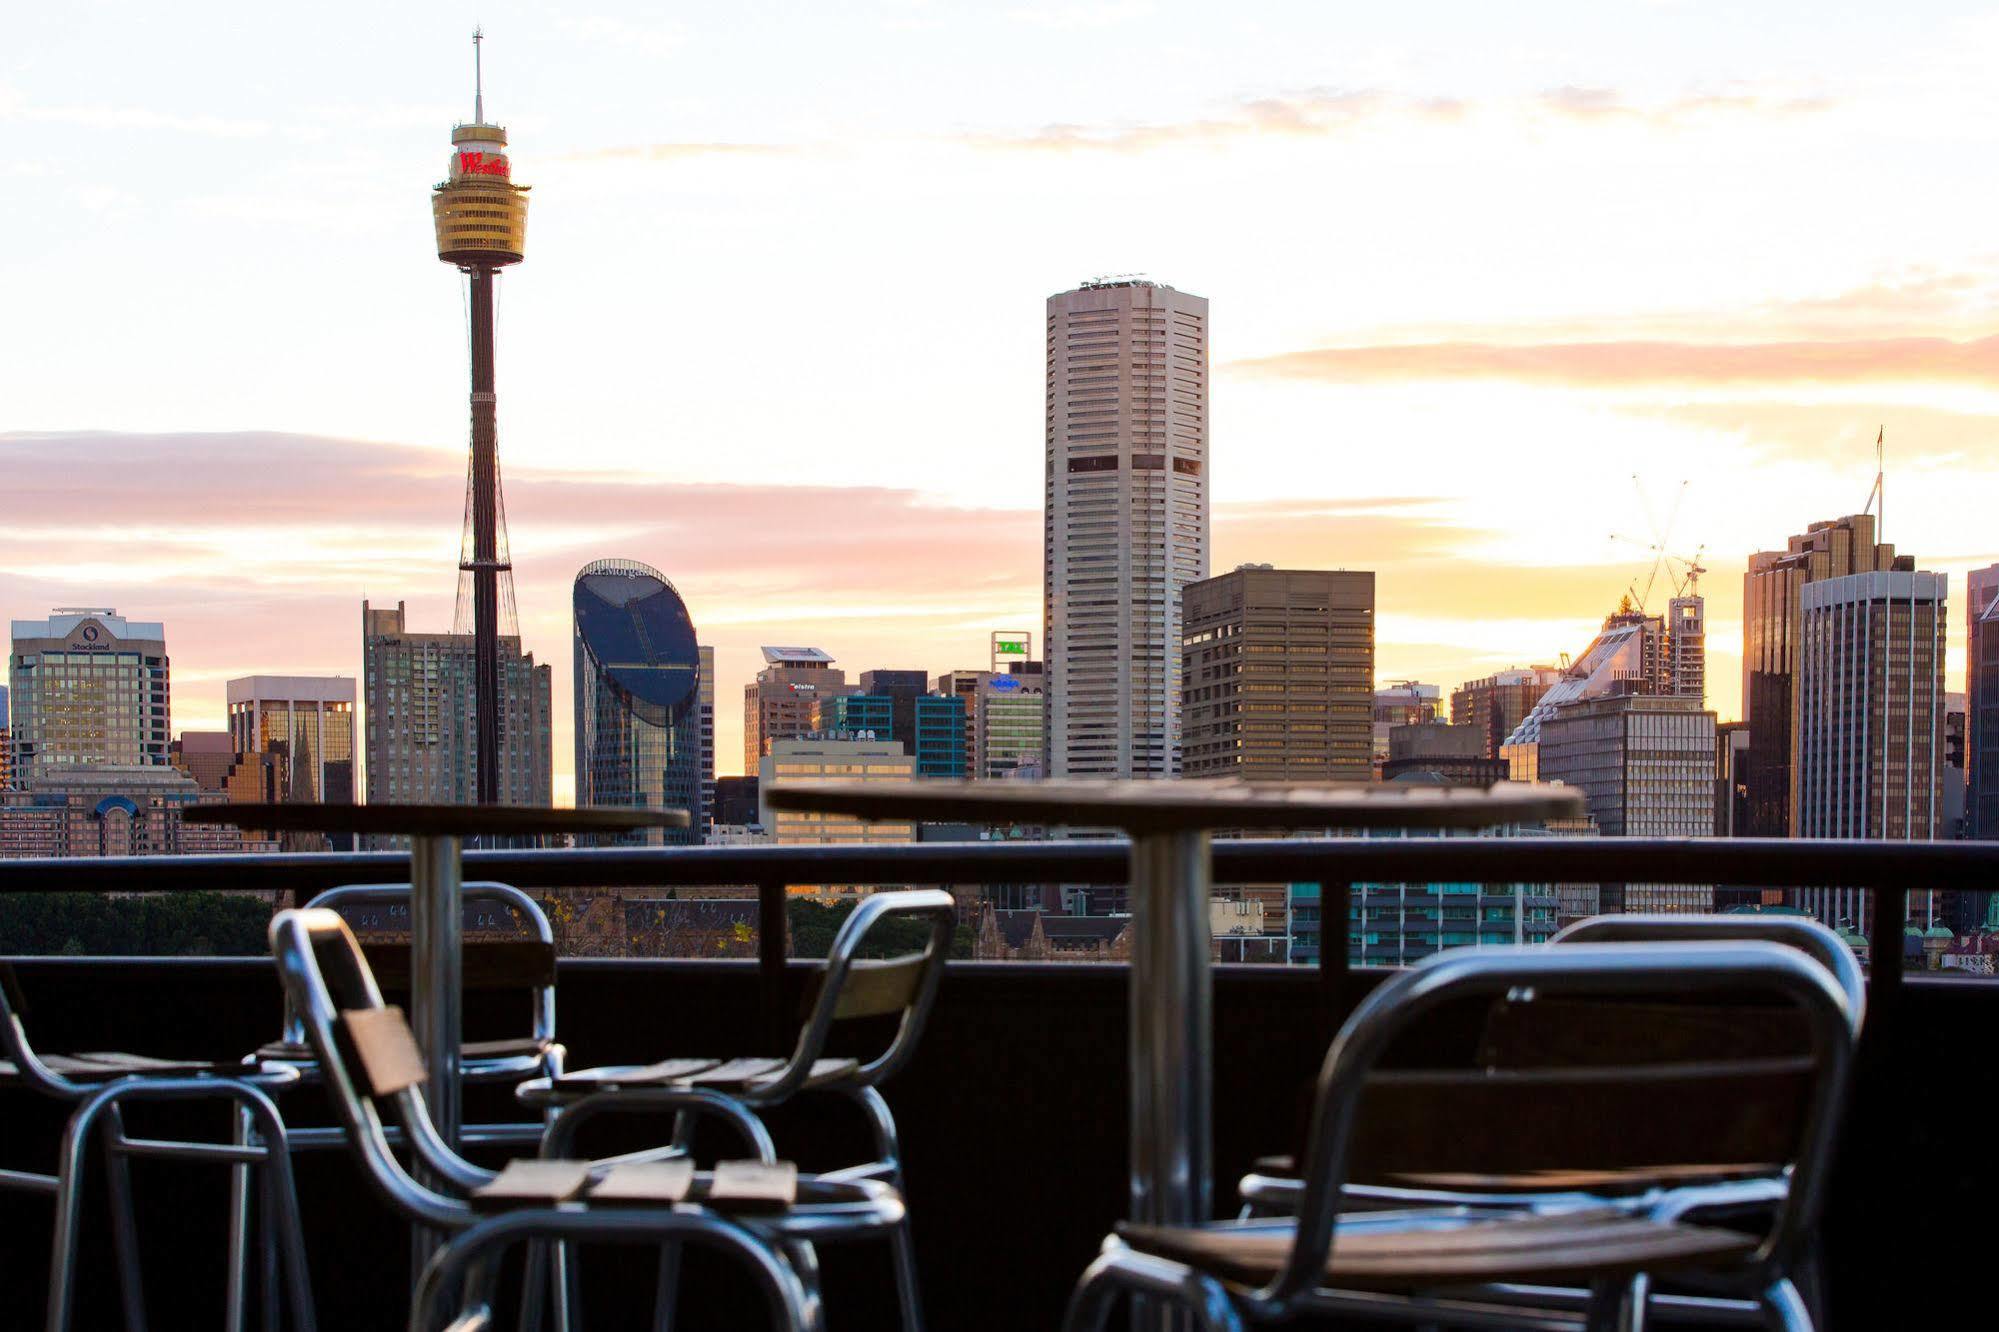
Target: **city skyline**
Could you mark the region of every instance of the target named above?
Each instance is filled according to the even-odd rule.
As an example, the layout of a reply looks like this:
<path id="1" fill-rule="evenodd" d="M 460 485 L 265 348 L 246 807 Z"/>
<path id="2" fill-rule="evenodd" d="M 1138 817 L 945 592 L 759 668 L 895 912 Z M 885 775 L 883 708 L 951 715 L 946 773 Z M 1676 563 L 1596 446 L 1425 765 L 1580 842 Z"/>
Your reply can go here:
<path id="1" fill-rule="evenodd" d="M 1379 574 L 1378 676 L 1455 684 L 1577 650 L 1645 562 L 1606 534 L 1646 535 L 1634 472 L 1660 507 L 1690 477 L 1672 545 L 1707 548 L 1711 704 L 1739 717 L 1741 561 L 1809 522 L 1858 511 L 1873 475 L 1872 432 L 1887 424 L 1890 512 L 1883 536 L 1953 580 L 1999 556 L 1977 519 L 1999 495 L 1989 442 L 1999 419 L 1999 259 L 1982 226 L 1994 186 L 1948 165 L 1999 135 L 1986 78 L 1999 22 L 1782 13 L 1703 51 L 1708 14 L 1576 16 L 1562 48 L 1487 47 L 1479 64 L 1419 49 L 1389 16 L 1314 16 L 1228 28 L 1199 62 L 1170 46 L 1158 6 L 857 16 L 853 75 L 890 61 L 913 74 L 876 102 L 797 75 L 826 19 L 803 13 L 774 42 L 719 18 L 572 20 L 504 8 L 488 16 L 490 105 L 517 133 L 537 196 L 537 263 L 503 288 L 507 482 L 525 646 L 547 662 L 565 645 L 568 575 L 586 559 L 626 550 L 671 576 L 715 641 L 723 699 L 752 674 L 759 642 L 820 642 L 849 667 L 976 668 L 991 627 L 1037 620 L 1041 303 L 1091 273 L 1137 270 L 1214 301 L 1214 573 L 1248 561 Z M 116 34 L 30 15 L 28 39 L 51 51 L 88 42 L 124 102 L 82 99 L 33 68 L 0 67 L 1 174 L 34 179 L 47 207 L 4 220 L 9 285 L 39 319 L 0 330 L 0 456 L 16 500 L 0 524 L 0 610 L 16 618 L 87 603 L 166 623 L 175 640 L 175 729 L 221 729 L 229 675 L 355 673 L 354 604 L 408 599 L 413 623 L 444 624 L 463 485 L 462 329 L 412 184 L 435 178 L 437 124 L 460 116 L 463 23 L 425 16 L 406 49 L 361 52 L 362 31 L 313 34 L 314 53 L 283 80 L 203 77 L 300 44 L 307 29 L 274 15 L 213 43 L 135 11 Z M 1187 77 L 1078 79 L 1002 97 L 952 92 L 971 38 L 1036 47 L 1059 77 L 1107 42 L 1144 47 Z M 319 262 L 341 272 L 308 320 L 270 337 L 307 213 Z M 1116 201 L 1162 169 L 1202 181 L 1202 206 L 1134 230 Z M 804 288 L 856 319 L 842 337 L 769 326 L 772 304 Z M 985 301 L 975 315 L 908 311 L 976 251 Z M 648 272 L 619 260 L 638 220 L 673 240 Z M 755 395 L 756 364 L 791 366 L 790 392 Z M 567 769 L 567 681 L 557 679 L 555 754 Z M 662 328 L 629 322 L 654 298 L 675 312 Z M 1503 20 L 1466 10 L 1451 22 L 1461 38 Z M 150 275 L 142 302 L 114 274 L 134 263 Z M 929 423 L 944 413 L 965 424 L 945 449 Z M 1962 688 L 1962 636 L 1952 635 L 1948 682 Z M 718 751 L 741 752 L 724 706 Z"/>

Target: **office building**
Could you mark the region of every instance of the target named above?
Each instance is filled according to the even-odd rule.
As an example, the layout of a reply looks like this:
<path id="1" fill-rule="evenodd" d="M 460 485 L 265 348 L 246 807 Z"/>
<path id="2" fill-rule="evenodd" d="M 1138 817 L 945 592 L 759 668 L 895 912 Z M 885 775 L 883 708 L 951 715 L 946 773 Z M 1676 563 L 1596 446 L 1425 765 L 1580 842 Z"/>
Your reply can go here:
<path id="1" fill-rule="evenodd" d="M 834 778 L 847 782 L 906 781 L 915 776 L 915 762 L 898 741 L 809 734 L 773 740 L 770 752 L 759 761 L 758 792 L 767 793 L 774 781 Z M 779 845 L 856 845 L 912 843 L 916 840 L 916 826 L 910 822 L 870 821 L 847 815 L 770 810 L 766 802 L 759 811 L 759 823 L 771 841 Z M 787 887 L 792 894 L 833 898 L 874 890 L 847 885 L 793 884 Z"/>
<path id="2" fill-rule="evenodd" d="M 203 854 L 277 850 L 277 844 L 231 826 L 183 824 L 180 815 L 186 808 L 227 798 L 221 793 L 204 791 L 192 775 L 168 765 L 100 764 L 50 765 L 36 769 L 15 789 L 0 795 L 0 858 Z"/>
<path id="3" fill-rule="evenodd" d="M 232 748 L 245 756 L 278 752 L 284 756 L 283 799 L 301 802 L 352 803 L 355 799 L 355 681 L 349 677 L 250 676 L 227 681 L 226 692 Z"/>
<path id="4" fill-rule="evenodd" d="M 715 660 L 713 647 L 698 646 L 701 749 L 701 816 L 694 826 L 697 833 L 702 833 L 715 822 L 716 797 L 715 678 Z"/>
<path id="5" fill-rule="evenodd" d="M 1966 821 L 1968 837 L 1999 841 L 1999 564 L 1971 571 L 1967 579 L 1966 734 Z"/>
<path id="6" fill-rule="evenodd" d="M 1374 645 L 1374 575 L 1370 572 L 1286 570 L 1246 565 L 1230 573 L 1191 584 L 1186 590 L 1183 670 L 1186 683 L 1185 774 L 1190 777 L 1233 777 L 1267 780 L 1367 780 L 1371 773 Z"/>
<path id="7" fill-rule="evenodd" d="M 233 803 L 278 803 L 286 800 L 290 765 L 282 743 L 261 751 L 242 751 L 231 732 L 186 731 L 170 747 L 171 766 L 193 779 L 199 789 Z"/>
<path id="8" fill-rule="evenodd" d="M 1797 659 L 1802 639 L 1802 588 L 1813 582 L 1878 571 L 1914 571 L 1913 558 L 1896 555 L 1894 546 L 1877 541 L 1877 518 L 1868 513 L 1812 524 L 1805 534 L 1789 538 L 1786 550 L 1752 553 L 1744 576 L 1742 716 L 1750 725 L 1749 750 L 1744 772 L 1749 810 L 1748 836 L 1793 836 L 1800 825 L 1795 785 L 1799 743 Z"/>
<path id="9" fill-rule="evenodd" d="M 365 775 L 368 803 L 477 803 L 476 636 L 457 633 L 414 633 L 407 628 L 405 603 L 379 610 L 363 602 L 363 708 Z M 502 638 L 502 709 L 498 760 L 501 804 L 552 805 L 551 669 L 523 650 L 517 637 Z"/>
<path id="10" fill-rule="evenodd" d="M 1801 596 L 1801 635 L 1797 654 L 1799 750 L 1795 782 L 1799 836 L 1930 841 L 1939 834 L 1945 698 L 1943 683 L 1948 592 L 1945 575 L 1910 571 L 1876 571 L 1806 583 Z"/>
<path id="11" fill-rule="evenodd" d="M 161 623 L 130 621 L 105 608 L 57 608 L 46 620 L 13 620 L 9 676 L 13 783 L 23 787 L 58 769 L 101 765 L 168 767 L 170 740 L 170 670 Z"/>
<path id="12" fill-rule="evenodd" d="M 1484 737 L 1485 757 L 1499 759 L 1501 747 L 1549 688 L 1559 681 L 1562 673 L 1552 666 L 1510 669 L 1464 683 L 1451 693 L 1450 718 L 1453 725 L 1476 727 Z"/>
<path id="13" fill-rule="evenodd" d="M 703 773 L 700 654 L 692 618 L 677 591 L 657 570 L 633 560 L 611 559 L 588 563 L 576 576 L 573 587 L 576 804 L 688 811 L 692 825 L 683 829 L 651 829 L 617 839 L 634 843 L 693 844 L 701 840 Z"/>
<path id="14" fill-rule="evenodd" d="M 864 671 L 857 693 L 821 699 L 815 711 L 813 729 L 821 734 L 844 733 L 898 741 L 916 760 L 916 776 L 928 778 L 962 778 L 967 776 L 970 750 L 966 699 L 953 693 L 931 693 L 924 671 Z"/>
<path id="15" fill-rule="evenodd" d="M 9 692 L 5 686 L 0 686 L 0 792 L 7 790 L 11 784 L 12 766 L 11 735 L 9 709 Z"/>
<path id="16" fill-rule="evenodd" d="M 1395 725 L 1389 729 L 1388 754 L 1381 771 L 1385 781 L 1426 780 L 1452 785 L 1485 786 L 1507 778 L 1507 762 L 1486 755 L 1487 734 L 1475 726 L 1433 722 Z"/>
<path id="17" fill-rule="evenodd" d="M 1567 703 L 1541 722 L 1538 746 L 1540 780 L 1562 782 L 1583 792 L 1589 816 L 1604 836 L 1657 837 L 1705 837 L 1714 835 L 1716 718 L 1693 698 L 1631 692 Z M 1601 885 L 1601 910 L 1710 910 L 1714 901 L 1712 885 Z"/>
<path id="18" fill-rule="evenodd" d="M 1383 778 L 1385 765 L 1390 757 L 1390 732 L 1396 726 L 1426 724 L 1444 720 L 1440 686 L 1414 681 L 1401 681 L 1375 690 L 1372 714 L 1371 747 L 1371 772 L 1377 780 Z"/>
<path id="19" fill-rule="evenodd" d="M 1933 841 L 1942 831 L 1942 772 L 1946 702 L 1943 681 L 1947 636 L 1947 578 L 1942 574 L 1902 569 L 1879 570 L 1806 582 L 1800 591 L 1795 673 L 1796 764 L 1791 785 L 1797 837 Z M 1871 927 L 1871 895 L 1859 889 L 1799 889 L 1796 902 L 1830 925 L 1850 924 L 1864 933 Z M 1922 920 L 1941 905 L 1934 895 L 1911 896 L 1910 918 Z M 1941 907 L 1947 915 L 1956 906 L 1945 898 Z"/>
<path id="20" fill-rule="evenodd" d="M 981 780 L 1045 775 L 1046 704 L 1044 663 L 1034 660 L 1004 660 L 1004 670 L 948 672 L 937 677 L 936 692 L 965 700 L 968 774 Z"/>
<path id="21" fill-rule="evenodd" d="M 1725 837 L 1747 836 L 1749 823 L 1746 769 L 1750 737 L 1748 723 L 1737 721 L 1717 724 L 1715 822 L 1715 835 Z"/>
<path id="22" fill-rule="evenodd" d="M 1968 836 L 1967 795 L 1968 700 L 1966 693 L 1952 692 L 1946 694 L 1942 741 L 1940 839 L 1959 840 Z"/>
<path id="23" fill-rule="evenodd" d="M 809 647 L 765 646 L 761 650 L 766 665 L 744 689 L 744 773 L 755 773 L 774 741 L 812 733 L 820 701 L 855 692 L 846 682 L 845 673 L 833 666 L 833 659 L 821 649 Z"/>
<path id="24" fill-rule="evenodd" d="M 1104 279 L 1048 298 L 1046 331 L 1046 451 L 1044 589 L 1049 771 L 1053 777 L 1169 778 L 1178 774 L 1182 591 L 1209 574 L 1209 464 L 1208 301 L 1160 284 L 1136 279 Z"/>
<path id="25" fill-rule="evenodd" d="M 716 796 L 713 808 L 712 824 L 717 827 L 728 826 L 760 826 L 759 778 L 755 775 L 741 776 L 723 776 L 716 779 Z"/>

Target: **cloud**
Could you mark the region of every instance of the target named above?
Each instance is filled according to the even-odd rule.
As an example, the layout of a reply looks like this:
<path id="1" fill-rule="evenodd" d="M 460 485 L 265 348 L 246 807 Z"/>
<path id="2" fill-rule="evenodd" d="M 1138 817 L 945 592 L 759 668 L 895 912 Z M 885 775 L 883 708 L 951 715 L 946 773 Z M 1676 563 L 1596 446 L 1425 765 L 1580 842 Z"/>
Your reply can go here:
<path id="1" fill-rule="evenodd" d="M 1657 129 L 1686 129 L 1733 119 L 1801 117 L 1831 110 L 1836 104 L 1823 97 L 1776 96 L 1752 91 L 1692 94 L 1647 102 L 1630 100 L 1613 89 L 1569 86 L 1524 97 L 1471 100 L 1445 96 L 1418 96 L 1375 89 L 1317 88 L 1242 99 L 1216 115 L 1153 123 L 1094 124 L 1054 123 L 1023 134 L 986 133 L 964 136 L 976 147 L 1021 151 L 1140 153 L 1179 144 L 1210 145 L 1256 136 L 1330 137 L 1381 124 L 1454 126 L 1481 119 L 1588 128 L 1616 125 L 1640 125 Z"/>
<path id="2" fill-rule="evenodd" d="M 681 141 L 618 146 L 559 155 L 555 160 L 565 162 L 582 162 L 615 160 L 678 161 L 707 157 L 766 156 L 799 152 L 799 146 L 769 143 Z"/>
<path id="3" fill-rule="evenodd" d="M 1999 335 L 1964 340 L 1912 337 L 1737 342 L 1713 341 L 1634 340 L 1515 343 L 1481 341 L 1443 341 L 1321 348 L 1235 362 L 1228 368 L 1255 376 L 1343 383 L 1484 379 L 1547 385 L 1596 388 L 1800 383 L 1833 384 L 1905 382 L 1950 383 L 1986 387 L 1999 384 Z"/>

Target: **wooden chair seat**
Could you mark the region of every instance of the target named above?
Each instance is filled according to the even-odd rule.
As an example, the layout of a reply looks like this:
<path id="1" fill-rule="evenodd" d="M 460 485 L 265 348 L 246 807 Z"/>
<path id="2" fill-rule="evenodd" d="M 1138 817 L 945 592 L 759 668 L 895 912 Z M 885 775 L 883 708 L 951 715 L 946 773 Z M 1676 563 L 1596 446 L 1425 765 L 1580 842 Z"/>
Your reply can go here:
<path id="1" fill-rule="evenodd" d="M 56 1074 L 77 1082 L 105 1082 L 133 1076 L 180 1077 L 203 1075 L 240 1076 L 250 1071 L 240 1064 L 194 1060 L 162 1059 L 120 1052 L 103 1052 L 77 1056 L 41 1055 L 41 1062 Z M 20 1077 L 20 1071 L 12 1061 L 0 1060 L 0 1080 L 11 1080 Z"/>
<path id="2" fill-rule="evenodd" d="M 1552 1169 L 1489 1173 L 1457 1171 L 1391 1171 L 1373 1182 L 1411 1188 L 1493 1193 L 1582 1192 L 1614 1196 L 1642 1193 L 1657 1189 L 1730 1182 L 1774 1176 L 1782 1169 L 1774 1163 L 1705 1163 L 1648 1165 L 1619 1168 L 1558 1170 Z M 1296 1158 L 1286 1155 L 1257 1158 L 1252 1167 L 1257 1173 L 1277 1177 L 1296 1178 Z"/>
<path id="3" fill-rule="evenodd" d="M 1498 1282 L 1587 1284 L 1594 1280 L 1694 1266 L 1710 1267 L 1749 1256 L 1758 1246 L 1755 1238 L 1726 1230 L 1633 1217 L 1612 1209 L 1490 1220 L 1440 1227 L 1343 1231 L 1335 1237 L 1325 1274 L 1328 1286 L 1408 1291 Z M 1293 1244 L 1292 1231 L 1263 1224 L 1240 1228 L 1225 1224 L 1200 1228 L 1119 1225 L 1118 1235 L 1134 1249 L 1182 1263 L 1221 1278 L 1255 1287 L 1270 1281 L 1283 1269 Z"/>

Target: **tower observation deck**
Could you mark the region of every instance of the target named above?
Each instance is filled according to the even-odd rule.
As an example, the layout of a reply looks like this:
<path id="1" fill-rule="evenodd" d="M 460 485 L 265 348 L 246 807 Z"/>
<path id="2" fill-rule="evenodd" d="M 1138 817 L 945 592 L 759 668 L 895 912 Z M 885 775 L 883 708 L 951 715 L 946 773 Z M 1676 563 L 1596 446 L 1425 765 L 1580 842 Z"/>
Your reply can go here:
<path id="1" fill-rule="evenodd" d="M 512 182 L 505 129 L 484 118 L 481 50 L 483 34 L 475 30 L 475 104 L 473 121 L 454 127 L 448 179 L 434 187 L 433 210 L 439 258 L 467 275 L 471 380 L 471 443 L 456 632 L 471 630 L 475 637 L 476 799 L 483 805 L 498 801 L 502 673 L 499 642 L 504 616 L 513 632 L 513 592 L 497 455 L 494 290 L 497 270 L 523 260 L 528 187 Z"/>

